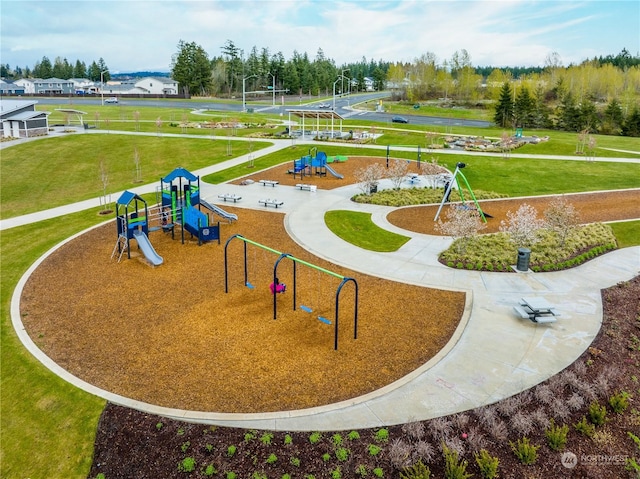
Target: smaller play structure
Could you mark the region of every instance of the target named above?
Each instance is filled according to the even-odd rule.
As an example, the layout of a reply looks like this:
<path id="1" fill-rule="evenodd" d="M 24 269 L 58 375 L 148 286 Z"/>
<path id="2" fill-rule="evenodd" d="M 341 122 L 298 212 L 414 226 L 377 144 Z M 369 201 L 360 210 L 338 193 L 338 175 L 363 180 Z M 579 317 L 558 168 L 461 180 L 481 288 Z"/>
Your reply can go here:
<path id="1" fill-rule="evenodd" d="M 443 197 L 439 207 L 434 218 L 436 222 L 445 203 L 449 202 L 451 192 L 455 183 L 463 205 L 467 205 L 462 186 L 459 179 L 460 177 L 462 179 L 479 215 L 485 223 L 487 222 L 486 217 L 490 217 L 492 216 L 483 212 L 466 178 L 461 170 L 466 167 L 466 163 L 458 162 L 453 175 L 447 180 Z"/>
<path id="2" fill-rule="evenodd" d="M 249 289 L 253 290 L 257 287 L 249 281 L 249 274 L 247 246 L 249 244 L 268 252 L 278 255 L 273 267 L 273 275 L 270 287 L 273 298 L 273 320 L 277 319 L 277 294 L 273 294 L 273 288 L 278 282 L 278 267 L 282 260 L 292 260 L 292 283 L 291 294 L 293 310 L 299 309 L 311 314 L 314 310 L 309 306 L 298 304 L 297 298 L 298 290 L 298 281 L 297 266 L 305 266 L 321 274 L 326 274 L 342 280 L 336 289 L 335 298 L 334 341 L 334 350 L 338 349 L 339 300 L 341 290 L 346 283 L 352 282 L 355 288 L 354 307 L 354 339 L 357 339 L 358 307 L 358 283 L 354 278 L 346 277 L 295 257 L 287 253 L 283 253 L 274 249 L 244 237 L 238 233 L 226 240 L 224 254 L 224 273 L 225 293 L 229 293 L 228 246 L 235 239 L 243 240 L 244 264 L 244 285 Z M 318 315 L 317 319 L 326 325 L 332 325 L 332 319 Z M 308 287 L 310 285 L 302 285 Z"/>
<path id="3" fill-rule="evenodd" d="M 148 237 L 149 229 L 149 210 L 146 201 L 141 197 L 136 194 L 126 190 L 118 199 L 116 203 L 116 211 L 117 241 L 112 254 L 112 259 L 117 255 L 119 263 L 125 250 L 130 260 L 130 240 L 135 239 L 139 248 L 149 263 L 155 267 L 163 263 L 163 258 L 157 254 Z"/>
<path id="4" fill-rule="evenodd" d="M 317 148 L 313 147 L 309 151 L 308 155 L 303 156 L 298 160 L 294 160 L 294 168 L 288 171 L 294 175 L 294 179 L 299 174 L 301 179 L 306 176 L 325 176 L 329 173 L 336 178 L 343 179 L 343 175 L 335 171 L 329 164 L 330 163 L 342 161 L 346 161 L 347 157 L 339 155 L 328 157 L 325 152 L 317 151 Z"/>

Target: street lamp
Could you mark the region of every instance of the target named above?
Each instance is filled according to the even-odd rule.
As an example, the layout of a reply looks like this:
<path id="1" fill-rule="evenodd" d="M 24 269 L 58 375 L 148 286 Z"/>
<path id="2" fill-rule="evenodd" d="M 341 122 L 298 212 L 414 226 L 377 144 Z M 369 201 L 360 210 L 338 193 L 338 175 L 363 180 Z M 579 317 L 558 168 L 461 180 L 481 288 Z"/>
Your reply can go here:
<path id="1" fill-rule="evenodd" d="M 342 80 L 343 81 L 345 77 L 341 74 L 337 80 L 333 83 L 333 110 L 335 110 L 335 106 L 336 94 L 335 90 L 336 86 L 337 83 Z M 343 91 L 342 89 L 341 94 Z"/>
<path id="2" fill-rule="evenodd" d="M 101 103 L 103 107 L 104 105 L 104 76 L 103 78 L 104 73 L 106 73 L 110 70 L 105 70 L 100 72 L 101 84 Z"/>
<path id="3" fill-rule="evenodd" d="M 246 80 L 255 77 L 257 77 L 258 76 L 254 74 L 246 77 L 243 77 L 243 91 L 242 110 L 244 112 L 246 112 L 246 97 L 245 88 Z"/>
<path id="4" fill-rule="evenodd" d="M 346 68 L 348 69 L 344 69 L 341 71 L 341 75 L 343 79 L 343 81 L 346 77 L 344 75 L 345 72 L 350 71 L 350 68 Z M 344 83 L 342 83 L 342 88 L 341 93 L 344 94 Z M 349 87 L 349 94 L 350 92 L 350 80 L 347 78 L 349 81 L 348 85 Z"/>
<path id="5" fill-rule="evenodd" d="M 268 76 L 269 74 L 272 78 L 272 96 L 273 94 L 272 106 L 275 107 L 275 75 L 269 72 L 268 71 Z"/>

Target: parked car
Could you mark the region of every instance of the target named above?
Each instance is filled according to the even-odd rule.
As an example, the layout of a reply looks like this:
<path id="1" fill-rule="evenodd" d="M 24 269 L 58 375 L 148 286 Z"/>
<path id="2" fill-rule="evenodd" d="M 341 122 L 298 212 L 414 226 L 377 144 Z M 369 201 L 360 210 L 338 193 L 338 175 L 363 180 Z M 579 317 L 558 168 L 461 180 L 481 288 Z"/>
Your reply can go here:
<path id="1" fill-rule="evenodd" d="M 396 116 L 392 117 L 391 121 L 395 123 L 409 123 L 408 119 L 405 118 L 400 116 Z"/>
<path id="2" fill-rule="evenodd" d="M 118 101 L 117 97 L 109 97 L 104 100 L 105 103 L 113 103 L 117 104 L 118 102 Z"/>
<path id="3" fill-rule="evenodd" d="M 321 103 L 317 106 L 322 109 L 331 108 L 331 104 L 327 103 Z"/>

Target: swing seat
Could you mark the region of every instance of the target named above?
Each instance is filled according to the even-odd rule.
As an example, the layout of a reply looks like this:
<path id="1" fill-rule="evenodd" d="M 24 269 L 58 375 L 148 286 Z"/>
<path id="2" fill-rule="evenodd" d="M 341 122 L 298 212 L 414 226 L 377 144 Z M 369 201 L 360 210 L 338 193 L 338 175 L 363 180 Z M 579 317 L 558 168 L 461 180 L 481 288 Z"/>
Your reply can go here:
<path id="1" fill-rule="evenodd" d="M 255 289 L 255 286 L 250 283 L 251 282 L 246 282 L 245 285 L 247 287 L 250 289 Z"/>
<path id="2" fill-rule="evenodd" d="M 322 322 L 326 324 L 330 325 L 332 324 L 331 320 L 328 319 L 324 317 L 320 316 L 318 316 L 317 319 Z"/>
<path id="3" fill-rule="evenodd" d="M 313 310 L 310 308 L 304 305 L 300 305 L 300 309 L 301 309 L 306 312 L 309 313 L 311 313 Z"/>

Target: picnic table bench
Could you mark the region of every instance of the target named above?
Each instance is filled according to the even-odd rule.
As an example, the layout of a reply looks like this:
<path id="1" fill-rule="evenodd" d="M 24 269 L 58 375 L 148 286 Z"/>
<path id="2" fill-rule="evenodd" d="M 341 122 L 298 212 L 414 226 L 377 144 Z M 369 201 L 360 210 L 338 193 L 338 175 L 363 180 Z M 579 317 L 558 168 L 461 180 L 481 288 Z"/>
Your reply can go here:
<path id="1" fill-rule="evenodd" d="M 315 192 L 317 190 L 317 186 L 316 185 L 304 184 L 296 184 L 296 187 L 300 189 L 301 190 L 306 190 L 311 192 Z"/>
<path id="2" fill-rule="evenodd" d="M 282 201 L 280 201 L 276 199 L 260 199 L 258 204 L 261 204 L 265 206 L 265 207 L 269 206 L 273 206 L 277 208 L 285 203 Z"/>
<path id="3" fill-rule="evenodd" d="M 259 184 L 260 183 L 264 186 L 269 186 L 274 187 L 279 184 L 279 182 L 274 180 L 259 180 Z"/>
<path id="4" fill-rule="evenodd" d="M 409 174 L 407 177 L 407 181 L 411 183 L 412 184 L 418 183 L 420 180 L 419 175 L 415 174 Z"/>
<path id="5" fill-rule="evenodd" d="M 530 320 L 536 323 L 551 323 L 556 321 L 556 319 L 560 314 L 556 311 L 554 307 L 549 304 L 542 298 L 538 298 L 522 297 L 518 306 L 514 306 L 514 310 L 521 318 Z"/>
<path id="6" fill-rule="evenodd" d="M 219 199 L 223 199 L 223 201 L 232 201 L 235 203 L 240 200 L 242 199 L 242 197 L 235 194 L 224 193 L 224 194 L 217 195 Z"/>

